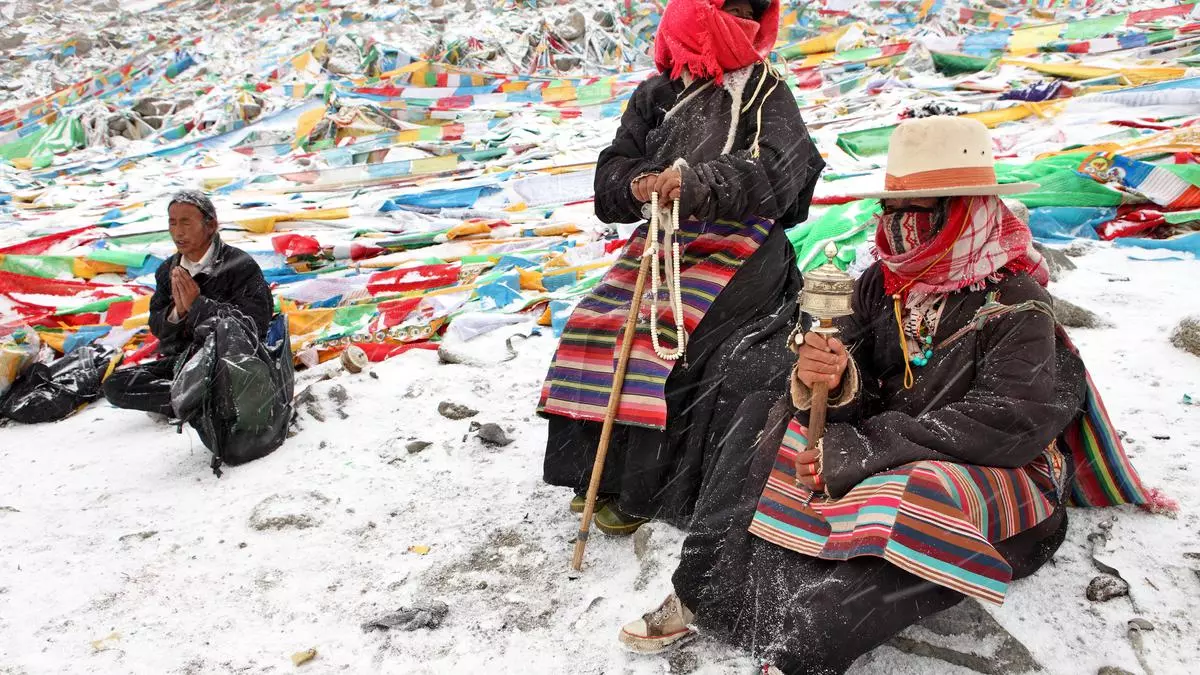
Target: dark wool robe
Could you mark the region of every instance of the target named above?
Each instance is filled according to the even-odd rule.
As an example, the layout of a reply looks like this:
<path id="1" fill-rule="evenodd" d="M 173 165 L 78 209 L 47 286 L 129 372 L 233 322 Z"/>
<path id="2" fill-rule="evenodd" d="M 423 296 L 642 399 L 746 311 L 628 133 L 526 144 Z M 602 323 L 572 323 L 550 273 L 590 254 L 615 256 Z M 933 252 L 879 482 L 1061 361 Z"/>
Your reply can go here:
<path id="1" fill-rule="evenodd" d="M 713 450 L 715 467 L 704 483 L 673 582 L 680 599 L 694 612 L 700 629 L 769 660 L 787 674 L 821 675 L 844 672 L 855 660 L 912 624 L 962 601 L 962 594 L 904 571 L 879 558 L 863 556 L 840 563 L 802 555 L 752 535 L 747 531 L 792 415 L 807 423 L 807 413 L 796 410 L 791 397 L 764 393 L 748 396 L 734 415 L 743 427 Z M 839 497 L 868 476 L 922 459 L 1006 467 L 1024 466 L 1038 456 L 1079 413 L 1084 393 L 1083 363 L 1056 341 L 1052 317 L 1028 310 L 1005 315 L 936 352 L 926 367 L 915 369 L 915 388 L 903 389 L 904 365 L 891 299 L 883 293 L 882 273 L 877 265 L 856 282 L 853 316 L 837 321 L 860 374 L 860 390 L 850 403 L 830 410 L 823 466 L 830 496 Z M 1013 276 L 978 291 L 963 290 L 949 295 L 934 341 L 935 345 L 967 324 L 992 291 L 1004 305 L 1050 298 L 1028 275 Z M 1058 503 L 1052 516 L 1033 528 L 995 545 L 1013 569 L 1013 579 L 1029 576 L 1051 557 L 1065 536 L 1066 512 Z"/>
<path id="2" fill-rule="evenodd" d="M 722 155 L 732 122 L 730 90 L 700 81 L 688 87 L 659 75 L 641 84 L 631 99 L 612 145 L 599 156 L 595 181 L 595 206 L 598 217 L 607 222 L 634 222 L 643 218 L 643 208 L 632 196 L 631 182 L 642 174 L 660 172 L 682 159 L 681 219 L 744 221 L 756 217 L 775 221 L 767 237 L 731 278 L 688 339 L 686 355 L 676 363 L 665 384 L 666 429 L 618 425 L 614 430 L 600 493 L 617 497 L 620 510 L 633 515 L 684 522 L 692 510 L 699 486 L 711 461 L 705 451 L 730 432 L 733 412 L 742 398 L 753 391 L 785 392 L 792 360 L 785 341 L 797 318 L 795 303 L 801 284 L 793 249 L 783 229 L 806 218 L 814 187 L 824 163 L 808 135 L 788 86 L 757 66 L 748 70 L 731 152 Z M 602 424 L 551 414 L 543 475 L 547 483 L 586 490 Z M 667 113 L 681 101 L 687 101 L 672 114 Z"/>

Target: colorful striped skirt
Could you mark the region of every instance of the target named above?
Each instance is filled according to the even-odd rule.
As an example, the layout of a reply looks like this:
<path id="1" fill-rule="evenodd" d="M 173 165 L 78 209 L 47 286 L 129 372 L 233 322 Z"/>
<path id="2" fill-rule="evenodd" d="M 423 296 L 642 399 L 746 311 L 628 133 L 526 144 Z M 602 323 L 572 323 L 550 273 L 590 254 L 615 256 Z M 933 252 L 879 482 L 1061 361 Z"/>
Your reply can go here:
<path id="1" fill-rule="evenodd" d="M 869 477 L 838 500 L 825 499 L 794 483 L 796 454 L 806 449 L 805 429 L 796 418 L 792 418 L 749 529 L 756 536 L 793 551 L 818 558 L 839 561 L 866 555 L 880 557 L 916 576 L 980 599 L 1001 605 L 1013 574 L 1010 565 L 992 545 L 1032 528 L 1051 516 L 1056 505 L 1061 503 L 1065 461 L 1054 443 L 1030 465 L 1015 470 L 935 461 L 917 462 Z"/>
<path id="2" fill-rule="evenodd" d="M 598 422 L 605 418 L 619 351 L 619 344 L 646 242 L 646 224 L 637 228 L 617 262 L 592 292 L 581 301 L 568 320 L 543 387 L 539 412 Z M 759 249 L 769 233 L 773 223 L 758 218 L 745 222 L 685 223 L 677 235 L 681 245 L 680 277 L 685 329 L 692 335 L 718 296 L 745 261 Z M 643 297 L 637 330 L 615 420 L 620 423 L 658 429 L 666 427 L 667 415 L 665 388 L 675 362 L 662 359 L 653 350 L 649 331 L 650 301 Z M 658 322 L 661 345 L 670 351 L 676 345 L 675 318 L 668 305 L 665 288 L 659 291 Z"/>

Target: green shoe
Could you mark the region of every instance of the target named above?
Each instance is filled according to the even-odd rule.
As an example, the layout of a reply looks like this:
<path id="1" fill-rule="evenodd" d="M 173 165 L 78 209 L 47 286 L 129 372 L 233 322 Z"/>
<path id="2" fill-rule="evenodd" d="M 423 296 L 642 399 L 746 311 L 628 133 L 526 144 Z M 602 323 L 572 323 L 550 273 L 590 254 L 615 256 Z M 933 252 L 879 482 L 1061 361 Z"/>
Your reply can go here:
<path id="1" fill-rule="evenodd" d="M 624 536 L 633 534 L 639 527 L 646 523 L 648 519 L 631 516 L 624 514 L 614 504 L 608 504 L 602 509 L 598 511 L 594 519 L 595 524 L 598 529 L 608 535 L 615 536 Z"/>
<path id="2" fill-rule="evenodd" d="M 570 511 L 574 513 L 583 513 L 586 505 L 586 495 L 577 495 L 570 501 Z M 611 501 L 610 497 L 598 494 L 595 505 L 595 511 L 599 511 L 607 504 Z"/>

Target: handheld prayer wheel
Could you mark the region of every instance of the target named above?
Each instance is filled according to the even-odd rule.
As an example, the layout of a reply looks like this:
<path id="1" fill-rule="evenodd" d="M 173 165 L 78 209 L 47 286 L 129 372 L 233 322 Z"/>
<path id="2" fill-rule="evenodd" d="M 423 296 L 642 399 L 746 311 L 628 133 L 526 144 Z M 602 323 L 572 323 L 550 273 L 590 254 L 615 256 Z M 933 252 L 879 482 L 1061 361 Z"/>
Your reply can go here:
<path id="1" fill-rule="evenodd" d="M 853 278 L 834 264 L 837 248 L 831 241 L 825 248 L 826 263 L 804 275 L 804 285 L 798 299 L 799 310 L 813 318 L 811 331 L 821 334 L 828 340 L 838 332 L 833 323 L 834 318 L 852 315 Z M 828 393 L 828 383 L 821 381 L 813 384 L 807 439 L 808 448 L 816 448 L 824 432 L 826 420 Z M 804 336 L 797 334 L 797 341 L 802 341 Z M 801 473 L 797 465 L 797 477 Z"/>

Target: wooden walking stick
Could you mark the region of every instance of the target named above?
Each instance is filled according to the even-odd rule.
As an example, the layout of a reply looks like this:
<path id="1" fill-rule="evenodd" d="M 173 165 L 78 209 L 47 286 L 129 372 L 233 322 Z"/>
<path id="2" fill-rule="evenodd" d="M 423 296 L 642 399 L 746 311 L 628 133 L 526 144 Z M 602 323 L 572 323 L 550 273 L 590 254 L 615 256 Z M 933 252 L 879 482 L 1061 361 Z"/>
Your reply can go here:
<path id="1" fill-rule="evenodd" d="M 636 325 L 647 276 L 651 264 L 655 264 L 654 243 L 650 239 L 651 230 L 648 230 L 629 311 L 624 327 L 622 342 L 605 417 L 590 480 L 573 555 L 572 568 L 577 571 L 581 569 L 605 462 L 620 401 L 628 364 L 636 333 Z M 652 218 L 658 218 L 657 193 L 652 198 Z"/>
<path id="2" fill-rule="evenodd" d="M 813 318 L 816 324 L 811 330 L 829 339 L 838 332 L 832 319 L 852 314 L 853 278 L 832 263 L 837 253 L 837 247 L 831 242 L 825 248 L 826 263 L 804 275 L 804 285 L 798 300 L 800 310 Z M 827 418 L 828 384 L 822 380 L 813 384 L 807 438 L 808 448 L 815 448 L 823 435 Z M 801 469 L 798 463 L 795 471 L 798 477 Z"/>

